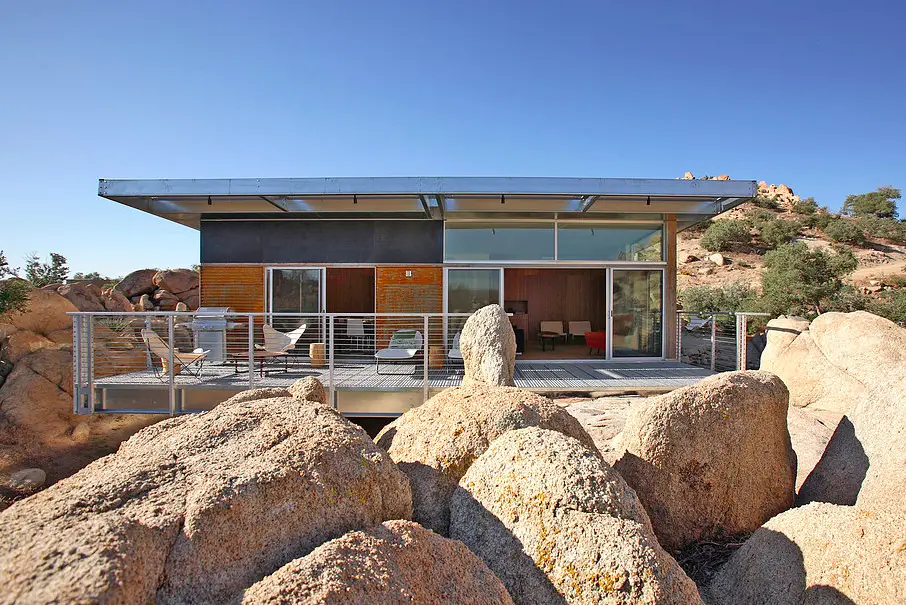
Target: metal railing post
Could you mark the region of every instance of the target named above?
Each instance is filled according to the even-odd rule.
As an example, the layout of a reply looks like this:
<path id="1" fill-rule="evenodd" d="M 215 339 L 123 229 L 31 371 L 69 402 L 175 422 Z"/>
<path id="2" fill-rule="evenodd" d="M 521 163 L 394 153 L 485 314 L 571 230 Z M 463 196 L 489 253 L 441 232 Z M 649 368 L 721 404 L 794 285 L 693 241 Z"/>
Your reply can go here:
<path id="1" fill-rule="evenodd" d="M 174 319 L 174 315 L 168 315 L 168 355 L 169 407 L 169 414 L 174 417 L 176 413 L 176 402 L 175 373 L 174 364 L 175 358 L 174 354 L 175 346 Z"/>
<path id="2" fill-rule="evenodd" d="M 87 380 L 89 392 L 88 395 L 88 406 L 91 414 L 95 413 L 94 369 L 94 353 L 93 332 L 94 316 L 89 314 L 87 324 L 87 343 L 88 349 L 87 372 Z"/>
<path id="3" fill-rule="evenodd" d="M 429 366 L 429 318 L 427 313 L 423 316 L 424 324 L 423 356 L 423 403 L 427 401 L 428 397 L 428 378 L 429 374 L 428 370 Z"/>
<path id="4" fill-rule="evenodd" d="M 254 389 L 254 316 L 250 313 L 248 316 L 248 362 L 249 384 L 249 389 Z"/>
<path id="5" fill-rule="evenodd" d="M 334 315 L 330 314 L 327 318 L 328 346 L 328 389 L 329 401 L 328 405 L 336 409 L 337 405 L 335 397 L 334 372 L 335 363 L 334 338 Z"/>
<path id="6" fill-rule="evenodd" d="M 677 311 L 676 326 L 676 349 L 675 347 L 676 358 L 678 362 L 681 362 L 682 350 L 682 335 L 683 337 L 682 328 L 682 313 Z"/>
<path id="7" fill-rule="evenodd" d="M 717 343 L 716 339 L 717 325 L 717 320 L 718 318 L 716 313 L 712 313 L 711 332 L 711 352 L 710 371 L 716 371 L 716 355 Z"/>
<path id="8" fill-rule="evenodd" d="M 737 315 L 737 370 L 747 370 L 747 315 L 743 313 Z"/>
<path id="9" fill-rule="evenodd" d="M 80 403 L 82 387 L 82 378 L 81 371 L 82 367 L 81 334 L 81 317 L 76 314 L 73 318 L 73 414 L 79 414 L 80 410 Z"/>
<path id="10" fill-rule="evenodd" d="M 145 354 L 147 366 L 149 370 L 153 369 L 153 361 L 150 350 L 146 345 L 145 350 Z M 146 315 L 145 318 L 145 327 L 148 331 L 152 331 L 151 317 Z"/>

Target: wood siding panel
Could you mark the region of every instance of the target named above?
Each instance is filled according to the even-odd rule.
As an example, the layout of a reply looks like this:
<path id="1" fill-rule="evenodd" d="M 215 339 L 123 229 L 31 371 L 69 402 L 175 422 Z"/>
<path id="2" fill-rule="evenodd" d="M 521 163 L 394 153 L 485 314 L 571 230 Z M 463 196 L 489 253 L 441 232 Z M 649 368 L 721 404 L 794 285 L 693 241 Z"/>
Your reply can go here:
<path id="1" fill-rule="evenodd" d="M 200 277 L 200 305 L 207 307 L 231 307 L 237 312 L 265 312 L 265 303 L 264 266 L 258 265 L 202 265 Z"/>
<path id="2" fill-rule="evenodd" d="M 375 268 L 339 268 L 327 267 L 326 272 L 326 303 L 328 313 L 375 313 Z"/>
<path id="3" fill-rule="evenodd" d="M 567 333 L 569 321 L 590 321 L 593 330 L 606 330 L 606 269 L 578 269 L 558 268 L 554 269 L 506 268 L 504 278 L 504 301 L 527 301 L 527 315 L 517 314 L 512 317 L 514 325 L 525 330 L 527 339 L 537 340 L 541 321 L 561 321 Z"/>
<path id="4" fill-rule="evenodd" d="M 665 281 L 665 302 L 663 324 L 663 332 L 665 343 L 665 358 L 669 360 L 676 360 L 677 316 L 677 234 L 676 216 L 671 214 L 667 216 L 665 224 L 665 252 L 666 256 Z"/>
<path id="5" fill-rule="evenodd" d="M 376 268 L 375 309 L 376 313 L 441 313 L 443 309 L 443 268 L 438 266 L 388 266 Z M 424 332 L 423 322 L 413 317 L 411 321 L 405 318 L 385 319 L 376 320 L 376 340 L 378 348 L 386 347 L 394 330 L 412 328 Z M 442 324 L 438 319 L 429 328 L 430 335 L 426 337 L 432 344 L 438 342 Z M 407 271 L 411 272 L 410 276 L 405 275 Z"/>

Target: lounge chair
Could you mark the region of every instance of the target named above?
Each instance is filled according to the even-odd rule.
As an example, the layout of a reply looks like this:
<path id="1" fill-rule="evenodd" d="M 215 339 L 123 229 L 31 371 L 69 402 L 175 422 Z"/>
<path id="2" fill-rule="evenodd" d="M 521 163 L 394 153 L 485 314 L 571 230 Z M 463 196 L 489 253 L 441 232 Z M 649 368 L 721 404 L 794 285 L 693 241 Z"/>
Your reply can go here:
<path id="1" fill-rule="evenodd" d="M 363 318 L 348 318 L 346 321 L 346 335 L 349 339 L 350 342 L 355 342 L 358 349 L 363 348 L 366 340 L 365 324 Z"/>
<path id="2" fill-rule="evenodd" d="M 702 318 L 695 316 L 691 316 L 689 322 L 685 326 L 685 330 L 692 331 L 706 326 L 713 320 L 713 316 L 707 316 L 706 318 Z"/>
<path id="3" fill-rule="evenodd" d="M 164 380 L 164 369 L 169 362 L 170 351 L 167 343 L 154 331 L 146 328 L 141 330 L 142 338 L 151 356 L 159 357 L 162 366 L 158 367 L 152 362 L 151 367 L 158 379 Z M 197 349 L 191 353 L 184 353 L 175 348 L 173 349 L 174 375 L 179 374 L 184 371 L 196 378 L 200 377 L 204 361 L 210 350 Z"/>
<path id="4" fill-rule="evenodd" d="M 462 353 L 460 347 L 460 342 L 461 332 L 457 332 L 453 339 L 452 343 L 452 347 L 448 353 L 448 357 L 452 360 L 462 361 L 463 359 Z"/>
<path id="5" fill-rule="evenodd" d="M 585 334 L 592 332 L 591 324 L 590 321 L 570 321 L 568 324 L 568 337 L 570 341 L 574 337 L 580 336 L 584 337 Z"/>
<path id="6" fill-rule="evenodd" d="M 563 330 L 563 323 L 559 321 L 542 321 L 540 324 L 539 338 L 542 333 L 548 336 L 552 336 L 555 338 L 565 337 L 568 335 Z"/>
<path id="7" fill-rule="evenodd" d="M 421 331 L 409 329 L 407 330 L 398 330 L 393 333 L 387 348 L 379 350 L 374 354 L 376 361 L 376 374 L 380 374 L 380 365 L 381 361 L 387 362 L 401 362 L 415 358 L 422 348 L 423 344 L 423 337 Z"/>

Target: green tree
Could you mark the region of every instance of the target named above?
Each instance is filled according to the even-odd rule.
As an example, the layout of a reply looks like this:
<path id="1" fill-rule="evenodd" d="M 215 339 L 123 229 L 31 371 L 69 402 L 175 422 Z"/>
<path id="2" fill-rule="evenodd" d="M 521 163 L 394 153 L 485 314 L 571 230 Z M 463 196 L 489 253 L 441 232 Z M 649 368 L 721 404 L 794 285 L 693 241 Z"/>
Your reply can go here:
<path id="1" fill-rule="evenodd" d="M 873 192 L 847 196 L 843 205 L 841 213 L 852 216 L 867 216 L 872 215 L 883 218 L 897 216 L 896 201 L 901 198 L 901 190 L 888 186 L 882 186 Z"/>
<path id="2" fill-rule="evenodd" d="M 39 288 L 51 284 L 62 282 L 67 278 L 69 271 L 67 264 L 67 260 L 64 256 L 57 253 L 50 253 L 50 257 L 49 262 L 42 262 L 34 252 L 26 259 L 25 278 L 35 286 Z"/>
<path id="3" fill-rule="evenodd" d="M 776 248 L 792 240 L 799 233 L 800 227 L 798 223 L 791 221 L 776 219 L 775 220 L 767 222 L 761 227 L 759 238 L 768 248 Z"/>
<path id="4" fill-rule="evenodd" d="M 866 240 L 864 231 L 855 220 L 843 218 L 838 218 L 828 223 L 823 230 L 828 237 L 835 242 L 862 246 Z"/>
<path id="5" fill-rule="evenodd" d="M 80 272 L 76 272 L 72 277 L 73 280 L 106 280 L 107 278 L 96 271 L 92 272 L 84 273 Z"/>
<path id="6" fill-rule="evenodd" d="M 11 268 L 8 263 L 7 259 L 3 250 L 0 250 L 0 279 L 1 279 L 7 276 L 15 276 L 18 272 L 18 268 Z"/>
<path id="7" fill-rule="evenodd" d="M 728 250 L 735 244 L 747 244 L 751 239 L 750 229 L 748 224 L 744 221 L 738 220 L 722 220 L 718 221 L 714 221 L 706 230 L 701 238 L 700 243 L 706 250 L 713 251 L 723 251 Z"/>
<path id="8" fill-rule="evenodd" d="M 872 302 L 868 305 L 868 310 L 875 314 L 889 319 L 903 326 L 906 326 L 906 289 L 898 289 L 885 292 L 879 299 Z"/>
<path id="9" fill-rule="evenodd" d="M 853 252 L 843 247 L 836 247 L 834 253 L 809 249 L 802 241 L 783 245 L 765 255 L 765 268 L 762 278 L 762 291 L 761 308 L 774 315 L 787 314 L 810 315 L 821 314 L 827 302 L 844 289 L 842 278 L 856 268 L 857 262 Z"/>
<path id="10" fill-rule="evenodd" d="M 791 209 L 793 213 L 803 215 L 810 215 L 816 213 L 818 209 L 817 203 L 813 197 L 809 197 L 793 203 Z"/>
<path id="11" fill-rule="evenodd" d="M 27 305 L 29 286 L 27 282 L 15 277 L 18 270 L 10 267 L 4 253 L 4 251 L 0 250 L 0 316 L 10 311 L 24 311 Z M 8 279 L 2 279 L 8 277 Z"/>

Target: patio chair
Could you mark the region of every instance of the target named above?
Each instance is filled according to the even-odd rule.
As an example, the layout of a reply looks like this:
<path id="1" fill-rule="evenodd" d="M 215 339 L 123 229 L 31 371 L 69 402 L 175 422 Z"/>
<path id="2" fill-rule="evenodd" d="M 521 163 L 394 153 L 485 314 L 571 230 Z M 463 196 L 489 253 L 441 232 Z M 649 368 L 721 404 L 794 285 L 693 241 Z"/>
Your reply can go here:
<path id="1" fill-rule="evenodd" d="M 283 333 L 278 331 L 268 324 L 262 326 L 264 341 L 264 346 L 256 344 L 255 349 L 270 353 L 287 353 L 290 349 L 294 348 L 299 339 L 307 328 L 307 324 L 303 324 L 288 333 Z"/>
<path id="2" fill-rule="evenodd" d="M 452 360 L 462 361 L 463 359 L 462 353 L 460 347 L 460 343 L 461 331 L 456 333 L 454 337 L 452 342 L 452 346 L 448 353 L 448 357 Z"/>
<path id="3" fill-rule="evenodd" d="M 707 316 L 706 318 L 702 318 L 695 316 L 691 316 L 689 322 L 685 326 L 685 330 L 691 331 L 702 328 L 706 326 L 713 320 L 713 316 Z"/>
<path id="4" fill-rule="evenodd" d="M 570 341 L 574 337 L 580 336 L 584 337 L 588 333 L 592 332 L 591 324 L 590 321 L 570 321 L 568 324 L 568 337 Z"/>
<path id="5" fill-rule="evenodd" d="M 376 361 L 376 366 L 375 370 L 376 374 L 380 374 L 380 364 L 382 360 L 386 363 L 393 362 L 403 362 L 409 360 L 414 359 L 421 349 L 423 345 L 423 337 L 421 332 L 417 330 L 407 329 L 405 330 L 398 330 L 393 333 L 387 348 L 379 350 L 374 354 Z"/>
<path id="6" fill-rule="evenodd" d="M 164 371 L 169 361 L 169 346 L 155 331 L 146 328 L 141 330 L 142 338 L 150 355 L 158 357 L 162 365 L 158 367 L 152 362 L 151 366 L 156 378 L 164 380 Z M 203 367 L 203 363 L 210 350 L 197 349 L 190 353 L 184 353 L 175 348 L 173 349 L 174 375 L 179 374 L 183 371 L 199 379 Z"/>
<path id="7" fill-rule="evenodd" d="M 360 318 L 348 318 L 346 321 L 346 335 L 349 339 L 350 342 L 355 342 L 358 349 L 361 350 L 364 346 L 366 338 L 365 326 L 364 319 Z"/>

